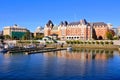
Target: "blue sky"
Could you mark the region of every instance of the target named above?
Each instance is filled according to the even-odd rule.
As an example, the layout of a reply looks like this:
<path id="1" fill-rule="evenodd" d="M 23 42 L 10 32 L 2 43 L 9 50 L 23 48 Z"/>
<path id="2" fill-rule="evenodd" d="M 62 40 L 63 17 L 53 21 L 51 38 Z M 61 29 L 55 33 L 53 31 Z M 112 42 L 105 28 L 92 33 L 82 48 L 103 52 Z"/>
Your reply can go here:
<path id="1" fill-rule="evenodd" d="M 114 27 L 116 27 L 120 26 L 120 8 L 119 3 L 120 5 L 120 0 L 0 0 L 0 30 L 2 30 L 4 26 L 11 26 L 15 24 L 17 24 L 24 27 L 28 28 L 30 31 L 34 32 L 38 25 L 39 26 L 43 26 L 49 21 L 47 20 L 52 20 L 54 24 L 58 25 L 61 21 L 65 21 L 65 20 L 69 22 L 78 21 L 85 18 L 87 21 L 94 22 L 100 22 L 102 21 L 108 23 L 112 23 Z"/>

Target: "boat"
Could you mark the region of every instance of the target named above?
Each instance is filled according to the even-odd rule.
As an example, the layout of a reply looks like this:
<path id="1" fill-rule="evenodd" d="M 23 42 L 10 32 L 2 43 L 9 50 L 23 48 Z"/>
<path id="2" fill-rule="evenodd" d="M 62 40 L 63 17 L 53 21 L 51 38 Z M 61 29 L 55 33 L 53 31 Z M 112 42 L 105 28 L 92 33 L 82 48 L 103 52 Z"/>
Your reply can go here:
<path id="1" fill-rule="evenodd" d="M 8 50 L 4 48 L 0 48 L 0 53 L 6 53 Z"/>
<path id="2" fill-rule="evenodd" d="M 0 47 L 0 53 L 6 53 L 8 50 L 8 45 L 6 43 L 5 45 L 1 44 Z"/>
<path id="3" fill-rule="evenodd" d="M 67 51 L 72 51 L 72 47 L 68 46 L 70 47 L 67 47 Z"/>

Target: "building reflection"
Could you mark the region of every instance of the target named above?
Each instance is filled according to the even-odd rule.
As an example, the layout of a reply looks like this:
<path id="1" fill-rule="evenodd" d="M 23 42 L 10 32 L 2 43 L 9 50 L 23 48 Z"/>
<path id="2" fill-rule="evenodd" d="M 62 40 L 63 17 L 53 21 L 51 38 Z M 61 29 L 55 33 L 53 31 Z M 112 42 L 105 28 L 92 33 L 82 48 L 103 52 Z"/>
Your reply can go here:
<path id="1" fill-rule="evenodd" d="M 4 57 L 4 58 L 8 58 L 12 56 L 14 56 L 25 55 L 25 53 L 12 53 L 6 52 L 8 53 L 3 53 Z"/>
<path id="2" fill-rule="evenodd" d="M 103 61 L 113 57 L 114 55 L 112 50 L 108 50 L 96 49 L 79 49 L 81 50 L 69 52 L 65 50 L 56 52 L 50 52 L 46 54 L 45 52 L 44 55 L 46 57 L 55 57 L 63 59 L 64 58 L 65 59 L 69 59 L 76 60 L 87 61 L 85 60 L 89 61 L 93 59 L 98 60 L 103 60 Z"/>
<path id="3" fill-rule="evenodd" d="M 85 60 L 89 61 L 94 59 L 97 60 L 106 60 L 110 58 L 113 58 L 114 54 L 114 51 L 110 50 L 96 49 L 81 49 L 79 50 L 70 52 L 65 50 L 53 52 L 50 52 L 44 53 L 42 54 L 46 57 L 56 57 L 62 59 L 67 59 L 76 60 L 87 61 Z M 16 53 L 18 54 L 13 53 L 15 54 L 9 53 L 8 53 L 4 54 L 5 59 L 6 58 L 9 58 L 11 56 L 26 55 L 23 53 L 18 53 L 20 54 Z"/>

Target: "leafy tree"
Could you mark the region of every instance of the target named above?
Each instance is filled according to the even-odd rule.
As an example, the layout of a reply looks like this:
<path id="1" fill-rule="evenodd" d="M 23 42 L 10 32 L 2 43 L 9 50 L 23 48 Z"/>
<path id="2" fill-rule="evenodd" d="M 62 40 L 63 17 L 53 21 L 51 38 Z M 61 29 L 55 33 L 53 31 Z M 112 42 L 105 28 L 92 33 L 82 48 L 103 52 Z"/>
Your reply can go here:
<path id="1" fill-rule="evenodd" d="M 112 35 L 115 36 L 115 34 L 114 30 L 109 30 L 109 33 L 110 31 Z"/>
<path id="2" fill-rule="evenodd" d="M 2 35 L 0 35 L 0 39 L 4 39 L 4 36 Z"/>
<path id="3" fill-rule="evenodd" d="M 38 34 L 40 35 L 35 35 L 37 36 L 33 38 L 35 39 L 42 39 L 44 36 L 44 34 Z"/>
<path id="4" fill-rule="evenodd" d="M 107 39 L 112 40 L 113 38 L 113 36 L 111 32 L 107 32 L 106 35 Z"/>
<path id="5" fill-rule="evenodd" d="M 0 43 L 3 43 L 4 37 L 3 35 L 0 35 Z"/>
<path id="6" fill-rule="evenodd" d="M 4 35 L 4 38 L 7 39 L 11 39 L 11 36 L 9 35 Z"/>
<path id="7" fill-rule="evenodd" d="M 27 31 L 22 38 L 24 40 L 30 40 L 31 34 L 30 36 L 30 31 Z"/>
<path id="8" fill-rule="evenodd" d="M 108 30 L 110 31 L 106 32 L 106 36 L 108 40 L 113 40 L 113 38 L 115 34 L 116 33 L 112 30 Z"/>

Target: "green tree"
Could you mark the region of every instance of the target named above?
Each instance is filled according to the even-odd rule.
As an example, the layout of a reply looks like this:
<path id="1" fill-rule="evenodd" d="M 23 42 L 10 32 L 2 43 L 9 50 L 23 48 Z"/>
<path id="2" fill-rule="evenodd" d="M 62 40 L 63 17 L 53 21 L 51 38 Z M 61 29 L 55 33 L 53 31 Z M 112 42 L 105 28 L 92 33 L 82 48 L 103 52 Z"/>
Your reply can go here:
<path id="1" fill-rule="evenodd" d="M 106 33 L 107 39 L 112 40 L 113 38 L 112 34 L 109 32 Z"/>
<path id="2" fill-rule="evenodd" d="M 2 35 L 0 35 L 0 43 L 3 43 L 4 39 L 4 36 Z"/>
<path id="3" fill-rule="evenodd" d="M 33 38 L 37 40 L 39 39 L 42 39 L 44 36 L 44 34 L 40 34 L 38 35 L 37 35 Z"/>
<path id="4" fill-rule="evenodd" d="M 24 40 L 30 40 L 30 37 L 33 37 L 30 35 L 30 31 L 27 31 L 22 38 Z"/>
<path id="5" fill-rule="evenodd" d="M 11 39 L 11 36 L 9 35 L 4 35 L 4 39 Z"/>
<path id="6" fill-rule="evenodd" d="M 113 30 L 108 30 L 110 31 L 106 32 L 106 36 L 108 40 L 113 40 L 113 38 L 115 34 Z"/>

